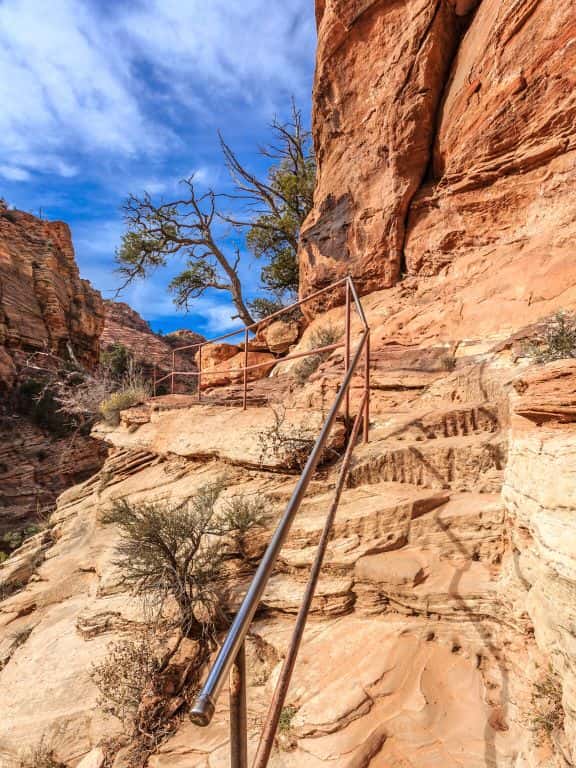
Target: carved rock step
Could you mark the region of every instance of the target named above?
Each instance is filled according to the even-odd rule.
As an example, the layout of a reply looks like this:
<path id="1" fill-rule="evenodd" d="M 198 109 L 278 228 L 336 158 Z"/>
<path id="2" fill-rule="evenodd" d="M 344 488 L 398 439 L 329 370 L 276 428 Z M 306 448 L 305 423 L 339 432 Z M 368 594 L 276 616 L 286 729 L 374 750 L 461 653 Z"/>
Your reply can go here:
<path id="1" fill-rule="evenodd" d="M 434 441 L 407 443 L 396 440 L 374 440 L 368 445 L 358 447 L 350 474 L 350 485 L 356 486 L 384 481 L 404 483 L 430 488 L 495 493 L 500 492 L 506 453 L 504 437 L 497 435 L 493 437 L 473 435 L 468 437 L 439 438 Z"/>
<path id="2" fill-rule="evenodd" d="M 492 404 L 483 403 L 445 408 L 432 408 L 415 412 L 413 408 L 406 413 L 400 414 L 394 413 L 391 419 L 374 428 L 374 436 L 378 438 L 400 441 L 422 441 L 461 436 L 466 437 L 476 434 L 487 433 L 492 434 L 498 432 L 500 428 L 500 422 L 498 408 Z"/>
<path id="3" fill-rule="evenodd" d="M 387 610 L 391 591 L 379 586 L 379 577 L 373 585 L 366 574 L 366 563 L 376 564 L 381 571 L 407 568 L 409 576 L 406 585 L 410 591 L 423 580 L 436 568 L 443 573 L 445 568 L 471 568 L 490 575 L 491 569 L 500 562 L 502 551 L 504 515 L 500 496 L 483 494 L 446 494 L 390 483 L 345 490 L 337 515 L 312 610 L 315 614 L 334 615 L 347 612 L 354 605 L 362 611 Z M 263 602 L 268 608 L 284 612 L 295 612 L 298 608 L 332 497 L 329 493 L 314 497 L 304 505 L 278 561 L 278 573 L 274 576 Z M 429 596 L 441 605 L 454 604 L 451 610 L 458 611 L 461 606 L 451 598 L 449 589 L 431 587 L 439 590 L 439 597 Z M 412 610 L 401 591 L 397 599 L 403 612 Z M 427 586 L 416 596 L 414 605 L 425 605 Z M 421 554 L 421 561 L 410 580 L 415 559 L 412 553 L 417 549 Z M 443 565 L 452 562 L 457 565 Z"/>
<path id="4" fill-rule="evenodd" d="M 500 496 L 495 494 L 451 494 L 432 492 L 392 483 L 382 483 L 377 485 L 344 491 L 324 563 L 324 569 L 332 572 L 347 573 L 358 559 L 367 554 L 391 552 L 410 545 L 440 552 L 444 558 L 461 558 L 498 564 L 502 556 L 503 544 L 504 508 Z M 308 568 L 313 559 L 331 499 L 330 493 L 317 497 L 303 508 L 303 521 L 296 520 L 287 543 L 280 556 L 280 562 L 288 569 Z"/>

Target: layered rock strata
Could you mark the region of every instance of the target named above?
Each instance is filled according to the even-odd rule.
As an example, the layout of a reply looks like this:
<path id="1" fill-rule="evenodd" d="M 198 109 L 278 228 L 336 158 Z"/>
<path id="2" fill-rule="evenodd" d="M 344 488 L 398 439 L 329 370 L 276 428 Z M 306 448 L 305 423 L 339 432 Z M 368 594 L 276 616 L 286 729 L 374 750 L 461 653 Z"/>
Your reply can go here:
<path id="1" fill-rule="evenodd" d="M 193 332 L 183 331 L 162 335 L 154 333 L 147 322 L 135 311 L 123 302 L 105 301 L 105 321 L 100 340 L 101 351 L 105 351 L 114 345 L 120 345 L 128 351 L 146 379 L 152 380 L 155 368 L 158 379 L 172 372 L 173 352 L 175 369 L 187 373 L 197 371 L 194 345 L 204 341 L 204 337 Z M 185 392 L 195 389 L 196 377 L 181 376 L 175 379 L 175 391 Z M 164 388 L 170 388 L 171 382 L 165 379 Z"/>
<path id="2" fill-rule="evenodd" d="M 104 307 L 100 294 L 80 278 L 69 229 L 63 222 L 50 222 L 0 205 L 0 537 L 51 512 L 56 498 L 63 489 L 95 472 L 103 463 L 104 447 L 84 434 L 77 433 L 66 437 L 59 436 L 40 426 L 18 407 L 18 395 L 13 390 L 41 386 L 45 371 L 57 371 L 59 364 L 72 362 L 91 369 L 96 366 L 99 356 L 99 338 L 104 322 Z"/>
<path id="3" fill-rule="evenodd" d="M 63 359 L 75 358 L 82 365 L 92 367 L 98 362 L 99 350 L 98 340 L 104 324 L 104 308 L 100 294 L 79 276 L 69 229 L 65 223 L 42 220 L 26 213 L 1 207 L 0 212 L 0 347 L 5 364 L 4 382 L 9 370 L 24 360 L 28 354 L 38 351 L 50 352 Z"/>

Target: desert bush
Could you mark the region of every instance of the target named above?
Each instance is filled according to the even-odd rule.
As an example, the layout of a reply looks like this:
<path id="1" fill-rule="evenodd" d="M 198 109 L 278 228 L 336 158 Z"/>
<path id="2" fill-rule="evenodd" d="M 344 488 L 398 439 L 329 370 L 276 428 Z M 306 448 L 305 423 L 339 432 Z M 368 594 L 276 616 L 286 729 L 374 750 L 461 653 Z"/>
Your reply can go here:
<path id="1" fill-rule="evenodd" d="M 532 694 L 532 707 L 531 726 L 537 733 L 549 735 L 554 731 L 562 729 L 564 725 L 564 711 L 562 703 L 562 687 L 561 682 L 557 675 L 550 669 L 539 681 L 535 682 Z"/>
<path id="2" fill-rule="evenodd" d="M 100 413 L 104 420 L 109 424 L 115 426 L 120 423 L 120 412 L 135 405 L 141 404 L 147 400 L 150 395 L 149 389 L 143 384 L 132 383 L 112 393 L 104 400 L 100 403 L 99 408 Z"/>
<path id="3" fill-rule="evenodd" d="M 116 342 L 107 346 L 100 354 L 100 367 L 103 374 L 108 377 L 117 382 L 123 382 L 126 377 L 129 373 L 134 364 L 132 356 L 127 348 L 120 343 Z"/>
<path id="4" fill-rule="evenodd" d="M 268 504 L 266 498 L 260 495 L 255 496 L 237 495 L 231 498 L 226 504 L 224 510 L 224 517 L 229 527 L 236 535 L 237 541 L 242 557 L 246 558 L 247 554 L 246 549 L 246 534 L 256 526 L 262 525 L 266 517 Z"/>
<path id="5" fill-rule="evenodd" d="M 38 352 L 31 355 L 19 375 L 19 382 L 15 394 L 15 404 L 16 410 L 33 419 L 38 425 L 57 437 L 64 436 L 76 431 L 87 432 L 99 416 L 99 405 L 113 390 L 113 382 L 99 372 L 94 374 L 84 369 L 73 359 L 64 364 L 62 359 L 48 352 Z"/>
<path id="6" fill-rule="evenodd" d="M 576 357 L 576 317 L 563 311 L 559 311 L 544 322 L 542 329 L 525 347 L 525 353 L 539 363 L 544 363 L 556 360 Z"/>
<path id="7" fill-rule="evenodd" d="M 193 497 L 177 505 L 161 502 L 132 504 L 125 500 L 118 501 L 103 517 L 104 523 L 113 523 L 119 526 L 121 535 L 115 562 L 125 582 L 135 594 L 150 598 L 161 609 L 167 599 L 172 597 L 178 606 L 180 631 L 186 636 L 198 639 L 211 637 L 217 619 L 222 618 L 223 594 L 219 583 L 222 579 L 225 554 L 224 542 L 226 537 L 241 525 L 244 532 L 254 524 L 246 511 L 239 512 L 237 504 L 232 510 L 217 511 L 217 502 L 224 487 L 223 481 L 219 480 L 201 487 Z"/>
<path id="8" fill-rule="evenodd" d="M 11 531 L 5 533 L 0 540 L 0 546 L 6 549 L 10 553 L 17 549 L 29 538 L 37 534 L 42 530 L 42 526 L 35 524 L 31 524 L 23 528 Z"/>
<path id="9" fill-rule="evenodd" d="M 342 337 L 342 330 L 332 325 L 328 325 L 315 330 L 311 335 L 308 344 L 308 349 L 312 350 L 337 343 Z M 303 385 L 325 360 L 330 356 L 331 352 L 324 352 L 306 357 L 302 359 L 295 369 L 295 377 L 298 384 Z"/>
<path id="10" fill-rule="evenodd" d="M 315 439 L 305 427 L 286 424 L 286 412 L 282 406 L 271 406 L 274 416 L 274 422 L 271 427 L 260 432 L 258 438 L 260 449 L 260 463 L 263 464 L 266 458 L 272 456 L 282 463 L 288 470 L 299 471 L 303 469 L 315 443 Z"/>
<path id="11" fill-rule="evenodd" d="M 148 634 L 144 633 L 136 636 L 121 639 L 109 646 L 109 654 L 99 663 L 93 665 L 91 672 L 92 680 L 99 690 L 98 706 L 106 713 L 118 718 L 127 730 L 134 729 L 137 714 L 143 694 L 160 668 L 160 660 L 154 651 Z"/>
<path id="12" fill-rule="evenodd" d="M 43 735 L 38 744 L 22 754 L 18 761 L 18 768 L 65 768 L 64 764 L 56 759 L 53 748 L 49 744 L 46 738 Z"/>

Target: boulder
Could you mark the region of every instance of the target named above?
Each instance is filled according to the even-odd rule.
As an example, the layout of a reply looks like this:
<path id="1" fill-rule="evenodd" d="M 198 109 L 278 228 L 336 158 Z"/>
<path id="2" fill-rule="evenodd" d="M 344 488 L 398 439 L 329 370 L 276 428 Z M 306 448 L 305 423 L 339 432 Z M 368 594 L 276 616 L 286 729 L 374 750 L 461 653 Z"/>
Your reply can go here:
<path id="1" fill-rule="evenodd" d="M 295 321 L 276 320 L 269 325 L 264 331 L 264 337 L 270 351 L 277 354 L 281 354 L 287 352 L 291 346 L 298 340 L 299 332 L 299 326 Z"/>
<path id="2" fill-rule="evenodd" d="M 201 370 L 202 372 L 214 369 L 222 363 L 228 360 L 238 354 L 240 350 L 239 346 L 226 343 L 215 343 L 206 345 L 202 348 L 201 357 Z M 198 362 L 199 356 L 197 352 L 196 357 Z"/>
<path id="3" fill-rule="evenodd" d="M 207 370 L 207 374 L 202 380 L 202 384 L 203 388 L 214 386 L 221 386 L 236 382 L 243 381 L 243 370 L 245 362 L 245 353 L 242 351 L 216 365 L 211 367 Z M 248 370 L 248 381 L 252 381 L 264 378 L 269 374 L 276 364 L 276 359 L 271 353 L 253 351 L 248 350 L 248 367 L 255 365 L 262 366 L 254 369 Z M 204 365 L 201 370 L 205 371 Z"/>

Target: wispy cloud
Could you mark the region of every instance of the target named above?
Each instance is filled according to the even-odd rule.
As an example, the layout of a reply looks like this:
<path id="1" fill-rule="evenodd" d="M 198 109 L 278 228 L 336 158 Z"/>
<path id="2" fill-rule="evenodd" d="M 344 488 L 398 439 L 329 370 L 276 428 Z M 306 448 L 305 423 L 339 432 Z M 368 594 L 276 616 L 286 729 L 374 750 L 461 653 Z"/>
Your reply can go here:
<path id="1" fill-rule="evenodd" d="M 0 176 L 10 181 L 28 181 L 32 178 L 32 174 L 27 169 L 12 165 L 0 165 Z"/>
<path id="2" fill-rule="evenodd" d="M 235 3 L 225 0 L 157 0 L 145 3 L 110 3 L 99 0 L 53 0 L 39 24 L 37 0 L 4 0 L 0 5 L 0 154 L 12 157 L 16 166 L 33 172 L 40 170 L 38 152 L 54 154 L 114 153 L 122 157 L 158 155 L 174 150 L 181 140 L 176 125 L 180 109 L 209 121 L 221 116 L 221 100 L 230 98 L 252 103 L 258 101 L 261 109 L 269 111 L 280 90 L 299 91 L 306 80 L 301 52 L 310 50 L 313 32 L 310 15 L 302 12 L 311 0 L 297 0 L 271 8 L 269 1 L 251 0 Z M 66 176 L 71 165 L 52 163 L 51 172 Z"/>
<path id="3" fill-rule="evenodd" d="M 266 125 L 275 113 L 282 115 L 292 93 L 304 106 L 308 102 L 315 40 L 313 0 L 278 2 L 263 0 L 54 0 L 41 9 L 38 0 L 0 0 L 0 194 L 17 206 L 70 222 L 82 273 L 109 297 L 120 283 L 113 262 L 123 227 L 120 206 L 129 192 L 170 198 L 180 192 L 179 179 L 194 174 L 199 188 L 213 186 L 220 190 L 228 184 L 215 132 L 219 128 L 244 160 L 250 162 L 258 144 L 266 140 Z M 147 287 L 132 287 L 123 297 L 147 318 L 176 314 L 170 297 L 164 291 L 172 274 L 158 274 Z M 229 328 L 233 312 L 224 296 L 204 297 L 194 305 L 194 320 L 211 334 Z M 257 283 L 257 271 L 244 264 L 242 272 L 250 293 Z"/>

